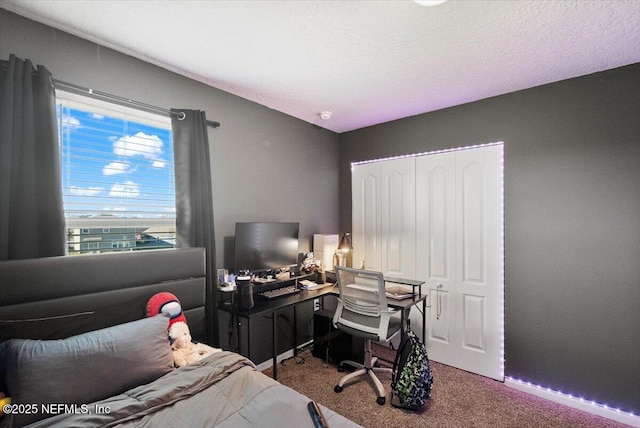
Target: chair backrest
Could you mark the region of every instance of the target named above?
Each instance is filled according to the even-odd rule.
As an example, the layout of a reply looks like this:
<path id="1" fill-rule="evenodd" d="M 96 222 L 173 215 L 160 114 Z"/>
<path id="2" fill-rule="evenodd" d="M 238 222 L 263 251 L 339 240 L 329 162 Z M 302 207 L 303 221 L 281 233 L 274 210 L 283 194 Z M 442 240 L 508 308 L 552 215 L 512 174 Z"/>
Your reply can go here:
<path id="1" fill-rule="evenodd" d="M 391 310 L 387 304 L 387 297 L 385 293 L 385 280 L 381 272 L 336 266 L 335 270 L 339 288 L 338 306 L 333 321 L 335 326 L 354 335 L 373 340 L 386 341 L 389 327 L 390 317 L 398 310 Z"/>

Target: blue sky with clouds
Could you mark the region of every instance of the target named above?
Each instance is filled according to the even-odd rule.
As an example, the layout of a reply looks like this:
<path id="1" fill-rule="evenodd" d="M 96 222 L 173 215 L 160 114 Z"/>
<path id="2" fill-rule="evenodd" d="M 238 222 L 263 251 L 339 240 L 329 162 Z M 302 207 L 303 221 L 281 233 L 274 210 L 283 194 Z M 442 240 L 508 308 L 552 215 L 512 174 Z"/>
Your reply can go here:
<path id="1" fill-rule="evenodd" d="M 108 214 L 123 217 L 175 217 L 175 184 L 173 172 L 173 152 L 171 130 L 76 109 L 59 104 L 60 139 L 63 156 L 62 172 L 65 207 L 68 216 L 74 217 L 103 215 Z"/>

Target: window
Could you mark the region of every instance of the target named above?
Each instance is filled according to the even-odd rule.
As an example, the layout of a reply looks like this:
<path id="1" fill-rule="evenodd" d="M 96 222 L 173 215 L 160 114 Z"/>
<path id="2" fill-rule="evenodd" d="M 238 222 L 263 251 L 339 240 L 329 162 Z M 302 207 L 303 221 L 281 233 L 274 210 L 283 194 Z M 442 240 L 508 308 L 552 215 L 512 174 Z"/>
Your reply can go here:
<path id="1" fill-rule="evenodd" d="M 69 255 L 100 252 L 128 251 L 174 247 L 176 231 L 175 186 L 173 162 L 173 147 L 170 118 L 61 91 L 57 91 L 57 114 L 61 148 L 62 183 Z"/>

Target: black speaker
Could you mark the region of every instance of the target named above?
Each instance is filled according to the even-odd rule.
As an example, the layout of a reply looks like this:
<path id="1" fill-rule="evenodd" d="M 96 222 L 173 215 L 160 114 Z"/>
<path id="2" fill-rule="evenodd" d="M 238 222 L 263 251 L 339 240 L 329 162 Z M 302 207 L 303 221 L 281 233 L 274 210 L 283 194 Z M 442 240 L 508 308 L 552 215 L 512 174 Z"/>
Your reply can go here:
<path id="1" fill-rule="evenodd" d="M 314 312 L 314 322 L 313 327 L 314 335 L 312 355 L 316 357 L 337 365 L 344 360 L 362 361 L 362 356 L 364 345 L 363 341 L 341 331 L 336 329 L 332 323 L 334 311 L 324 310 Z M 360 347 L 360 352 L 354 350 L 355 345 Z"/>
<path id="2" fill-rule="evenodd" d="M 249 309 L 253 308 L 254 304 L 253 295 L 253 284 L 250 276 L 239 276 L 236 278 L 236 282 L 240 295 L 240 301 L 242 309 Z"/>

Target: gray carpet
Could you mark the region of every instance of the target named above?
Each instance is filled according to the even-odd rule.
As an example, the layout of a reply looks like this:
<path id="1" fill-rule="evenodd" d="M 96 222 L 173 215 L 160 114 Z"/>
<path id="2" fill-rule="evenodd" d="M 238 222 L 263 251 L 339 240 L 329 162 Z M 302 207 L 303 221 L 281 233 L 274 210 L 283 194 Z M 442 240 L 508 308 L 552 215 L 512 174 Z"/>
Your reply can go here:
<path id="1" fill-rule="evenodd" d="M 298 358 L 284 361 L 278 368 L 278 381 L 294 389 L 340 414 L 367 428 L 388 427 L 539 427 L 560 428 L 574 427 L 589 428 L 601 428 L 628 427 L 622 424 L 527 394 L 505 386 L 499 382 L 444 365 L 432 362 L 434 385 L 431 396 L 424 409 L 416 413 L 395 408 L 390 405 L 389 389 L 392 375 L 381 375 L 380 379 L 387 389 L 387 404 L 381 406 L 376 403 L 376 395 L 371 382 L 362 380 L 347 384 L 341 393 L 334 393 L 334 387 L 345 373 L 338 372 L 336 366 L 314 357 L 309 350 L 302 352 Z M 388 349 L 374 345 L 374 353 L 392 362 L 394 353 Z M 271 377 L 271 368 L 263 372 Z"/>

